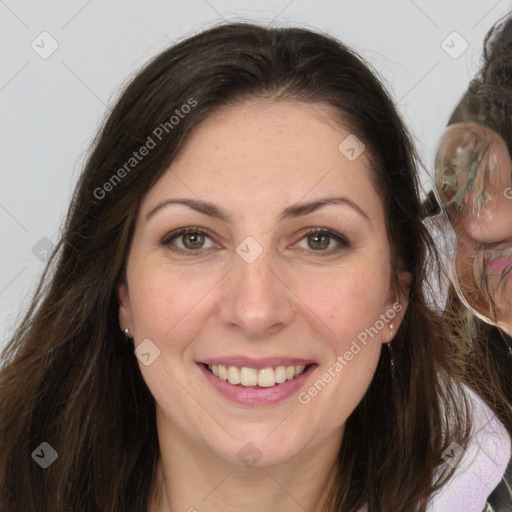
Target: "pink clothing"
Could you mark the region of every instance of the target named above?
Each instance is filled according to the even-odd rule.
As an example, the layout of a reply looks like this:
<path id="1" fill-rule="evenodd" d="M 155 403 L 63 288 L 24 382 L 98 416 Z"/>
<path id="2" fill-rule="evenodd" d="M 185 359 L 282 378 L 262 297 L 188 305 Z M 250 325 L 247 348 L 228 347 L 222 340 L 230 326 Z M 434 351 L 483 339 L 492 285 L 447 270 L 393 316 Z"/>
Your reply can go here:
<path id="1" fill-rule="evenodd" d="M 454 475 L 438 493 L 432 497 L 427 510 L 429 512 L 483 512 L 486 506 L 486 502 L 488 497 L 499 483 L 503 476 L 511 457 L 511 439 L 503 425 L 495 416 L 483 401 L 469 388 L 464 388 L 471 400 L 473 413 L 473 435 L 470 444 L 456 465 L 456 470 Z M 367 512 L 366 505 L 359 512 Z"/>
<path id="2" fill-rule="evenodd" d="M 451 480 L 433 497 L 427 512 L 482 512 L 485 508 L 487 498 L 498 484 L 503 476 L 511 457 L 511 439 L 503 425 L 495 416 L 483 401 L 472 391 L 466 388 L 473 405 L 473 436 L 471 442 L 457 466 L 455 474 Z"/>

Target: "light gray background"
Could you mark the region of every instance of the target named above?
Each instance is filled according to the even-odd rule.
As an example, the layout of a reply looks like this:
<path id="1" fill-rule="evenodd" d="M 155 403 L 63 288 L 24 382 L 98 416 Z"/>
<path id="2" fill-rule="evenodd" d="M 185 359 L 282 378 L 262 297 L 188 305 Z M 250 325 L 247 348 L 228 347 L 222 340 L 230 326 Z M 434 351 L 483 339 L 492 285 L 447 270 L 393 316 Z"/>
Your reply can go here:
<path id="1" fill-rule="evenodd" d="M 282 26 L 299 25 L 321 30 L 337 37 L 361 53 L 376 69 L 392 94 L 415 137 L 425 168 L 423 182 L 427 188 L 437 142 L 450 114 L 478 67 L 485 33 L 499 19 L 511 10 L 511 2 L 504 0 L 337 0 L 262 0 L 114 1 L 94 0 L 30 1 L 0 0 L 0 105 L 2 134 L 0 138 L 0 219 L 2 247 L 0 254 L 0 348 L 6 343 L 17 321 L 26 307 L 44 267 L 45 237 L 55 243 L 74 186 L 97 128 L 121 87 L 152 56 L 178 40 L 223 20 L 251 20 Z M 44 60 L 32 47 L 31 43 L 42 53 L 50 51 L 51 40 L 41 32 L 48 32 L 58 44 L 57 50 Z M 442 48 L 450 46 L 451 56 Z M 468 47 L 462 54 L 466 40 Z"/>

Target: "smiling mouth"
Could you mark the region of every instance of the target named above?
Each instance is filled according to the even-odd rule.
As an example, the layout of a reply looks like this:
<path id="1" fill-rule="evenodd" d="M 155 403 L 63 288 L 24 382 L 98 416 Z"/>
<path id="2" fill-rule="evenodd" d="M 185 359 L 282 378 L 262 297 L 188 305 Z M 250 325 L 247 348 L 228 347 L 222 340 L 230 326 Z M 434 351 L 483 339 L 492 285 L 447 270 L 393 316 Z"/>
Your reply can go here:
<path id="1" fill-rule="evenodd" d="M 235 386 L 258 388 L 269 388 L 297 378 L 302 375 L 313 365 L 281 366 L 258 369 L 247 367 L 242 367 L 204 364 L 206 369 L 220 380 L 225 381 Z"/>

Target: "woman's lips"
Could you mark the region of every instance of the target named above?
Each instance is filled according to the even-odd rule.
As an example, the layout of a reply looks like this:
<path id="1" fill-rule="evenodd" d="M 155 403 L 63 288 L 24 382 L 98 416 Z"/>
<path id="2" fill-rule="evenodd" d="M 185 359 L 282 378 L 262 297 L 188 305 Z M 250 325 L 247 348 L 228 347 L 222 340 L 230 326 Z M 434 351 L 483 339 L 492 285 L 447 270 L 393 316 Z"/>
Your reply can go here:
<path id="1" fill-rule="evenodd" d="M 307 365 L 303 373 L 289 380 L 271 387 L 263 387 L 255 386 L 247 387 L 240 384 L 234 385 L 215 376 L 208 368 L 206 364 L 201 363 L 197 363 L 197 365 L 210 384 L 225 398 L 237 404 L 249 406 L 258 406 L 273 405 L 285 400 L 298 392 L 308 378 L 318 365 L 314 364 Z"/>

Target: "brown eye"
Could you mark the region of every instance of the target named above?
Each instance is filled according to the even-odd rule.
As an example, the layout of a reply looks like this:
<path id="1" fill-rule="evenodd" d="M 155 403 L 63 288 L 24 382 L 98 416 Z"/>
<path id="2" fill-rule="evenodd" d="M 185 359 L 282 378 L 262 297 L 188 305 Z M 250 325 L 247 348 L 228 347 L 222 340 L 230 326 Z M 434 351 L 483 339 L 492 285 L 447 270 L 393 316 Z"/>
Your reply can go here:
<path id="1" fill-rule="evenodd" d="M 323 234 L 314 234 L 312 235 L 308 235 L 307 239 L 308 241 L 308 245 L 311 249 L 316 250 L 320 250 L 327 249 L 330 244 L 332 239 L 330 236 Z"/>
<path id="2" fill-rule="evenodd" d="M 322 254 L 331 254 L 339 251 L 345 248 L 349 248 L 351 243 L 342 235 L 334 231 L 323 229 L 311 231 L 304 236 L 299 243 L 306 242 L 307 247 L 298 245 L 299 247 Z"/>
<path id="3" fill-rule="evenodd" d="M 212 237 L 202 229 L 192 228 L 186 228 L 166 234 L 161 241 L 161 244 L 176 252 L 185 253 L 191 253 L 196 252 L 216 246 L 216 244 L 212 241 Z"/>
<path id="4" fill-rule="evenodd" d="M 180 236 L 183 241 L 183 245 L 188 249 L 200 249 L 204 243 L 204 235 L 199 233 L 188 233 Z"/>

